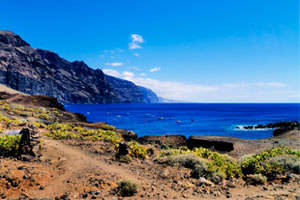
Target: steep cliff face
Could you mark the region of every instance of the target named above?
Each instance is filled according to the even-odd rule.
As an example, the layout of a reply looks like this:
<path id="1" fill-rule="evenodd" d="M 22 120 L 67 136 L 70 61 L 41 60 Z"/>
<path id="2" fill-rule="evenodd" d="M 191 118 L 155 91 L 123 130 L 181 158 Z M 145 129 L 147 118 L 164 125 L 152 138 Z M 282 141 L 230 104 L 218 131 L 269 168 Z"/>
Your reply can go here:
<path id="1" fill-rule="evenodd" d="M 11 88 L 28 94 L 41 95 L 56 97 L 60 103 L 98 103 L 102 104 L 109 103 L 151 103 L 158 102 L 158 97 L 151 90 L 137 86 L 131 82 L 105 75 L 100 69 L 95 70 L 87 66 L 84 62 L 80 61 L 70 62 L 60 57 L 56 53 L 46 50 L 32 48 L 29 44 L 24 41 L 17 35 L 8 31 L 0 31 L 0 83 L 4 84 Z"/>

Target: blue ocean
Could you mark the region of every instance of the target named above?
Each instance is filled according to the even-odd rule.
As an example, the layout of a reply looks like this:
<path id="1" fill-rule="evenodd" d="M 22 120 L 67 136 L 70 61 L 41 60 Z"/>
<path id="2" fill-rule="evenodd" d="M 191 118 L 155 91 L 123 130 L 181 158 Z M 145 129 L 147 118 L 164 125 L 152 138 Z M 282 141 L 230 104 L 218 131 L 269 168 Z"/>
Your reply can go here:
<path id="1" fill-rule="evenodd" d="M 258 130 L 240 130 L 235 127 L 245 125 L 253 125 L 284 121 L 300 121 L 300 104 L 292 103 L 288 104 L 278 103 L 266 104 L 254 103 L 250 104 L 238 103 L 233 104 L 229 103 L 209 103 L 187 104 L 180 104 L 103 104 L 65 105 L 67 110 L 73 112 L 78 112 L 83 114 L 87 117 L 88 121 L 95 122 L 106 122 L 120 128 L 131 130 L 138 134 L 138 136 L 149 135 L 174 134 L 181 134 L 187 136 L 195 135 L 202 136 L 229 136 L 247 139 L 255 139 L 271 137 L 273 130 L 268 129 Z"/>

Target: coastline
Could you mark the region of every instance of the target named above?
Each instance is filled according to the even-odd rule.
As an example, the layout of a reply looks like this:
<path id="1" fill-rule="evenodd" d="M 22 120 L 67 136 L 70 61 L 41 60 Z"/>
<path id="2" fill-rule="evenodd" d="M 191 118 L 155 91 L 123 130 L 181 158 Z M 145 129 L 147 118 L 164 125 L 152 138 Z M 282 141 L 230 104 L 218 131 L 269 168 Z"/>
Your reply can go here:
<path id="1" fill-rule="evenodd" d="M 300 195 L 298 190 L 300 175 L 293 173 L 297 171 L 276 174 L 274 178 L 264 170 L 265 175 L 251 174 L 242 170 L 241 158 L 262 153 L 269 155 L 272 150 L 296 160 L 293 154 L 299 151 L 299 130 L 290 130 L 272 138 L 252 140 L 247 140 L 230 137 L 204 136 L 188 137 L 176 135 L 150 136 L 138 137 L 134 132 L 123 129 L 119 129 L 102 122 L 88 123 L 84 115 L 68 112 L 53 98 L 38 96 L 11 96 L 3 94 L 1 98 L 1 129 L 4 134 L 9 130 L 21 130 L 22 139 L 25 132 L 30 133 L 29 140 L 20 140 L 21 149 L 15 152 L 7 148 L 7 154 L 1 155 L 0 164 L 1 172 L 5 173 L 0 180 L 0 197 L 5 198 L 25 198 L 88 199 L 110 199 L 114 198 L 131 199 L 228 199 L 244 199 L 255 196 L 262 188 L 266 188 L 261 194 L 264 199 L 272 198 L 289 188 L 288 197 L 294 198 Z M 120 193 L 120 181 L 133 187 L 138 188 L 129 196 L 123 196 L 124 193 Z M 19 138 L 19 135 L 6 136 L 0 135 L 0 142 L 8 137 Z M 214 168 L 206 168 L 208 163 Z M 190 165 L 185 163 L 199 163 Z M 7 147 L 0 145 L 1 149 Z M 228 146 L 233 147 L 229 151 Z M 265 162 L 260 162 L 261 166 Z"/>

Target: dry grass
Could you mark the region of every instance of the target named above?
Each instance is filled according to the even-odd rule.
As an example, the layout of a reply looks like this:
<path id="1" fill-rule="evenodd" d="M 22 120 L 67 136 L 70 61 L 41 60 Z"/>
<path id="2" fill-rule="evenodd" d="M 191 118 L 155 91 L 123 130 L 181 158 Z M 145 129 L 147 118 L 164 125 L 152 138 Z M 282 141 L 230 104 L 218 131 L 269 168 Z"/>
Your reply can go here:
<path id="1" fill-rule="evenodd" d="M 2 84 L 0 84 L 0 91 L 9 93 L 14 94 L 21 94 L 26 95 L 26 94 L 15 90 L 6 86 Z"/>

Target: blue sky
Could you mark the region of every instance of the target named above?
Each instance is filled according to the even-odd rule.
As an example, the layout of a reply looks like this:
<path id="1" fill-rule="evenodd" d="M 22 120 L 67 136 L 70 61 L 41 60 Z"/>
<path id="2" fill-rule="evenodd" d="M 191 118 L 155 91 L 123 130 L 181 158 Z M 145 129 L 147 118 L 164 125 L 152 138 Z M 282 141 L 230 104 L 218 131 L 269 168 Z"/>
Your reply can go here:
<path id="1" fill-rule="evenodd" d="M 84 60 L 90 67 L 103 69 L 107 73 L 129 80 L 152 89 L 162 97 L 184 101 L 203 102 L 300 102 L 299 6 L 299 0 L 196 0 L 192 1 L 166 0 L 162 1 L 156 0 L 147 1 L 137 0 L 86 1 L 30 0 L 25 1 L 12 0 L 1 3 L 0 22 L 0 30 L 10 30 L 18 34 L 34 47 L 52 50 L 68 60 Z"/>

